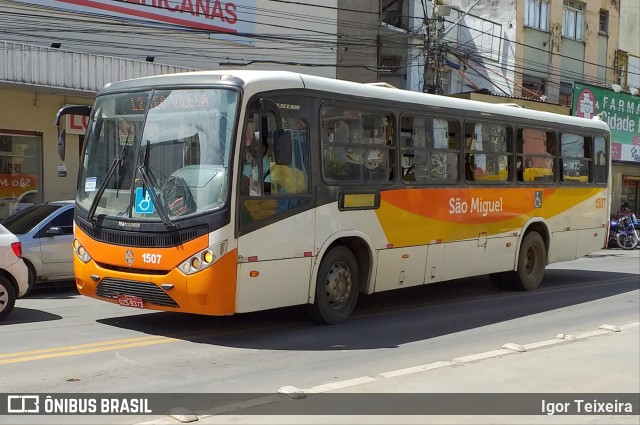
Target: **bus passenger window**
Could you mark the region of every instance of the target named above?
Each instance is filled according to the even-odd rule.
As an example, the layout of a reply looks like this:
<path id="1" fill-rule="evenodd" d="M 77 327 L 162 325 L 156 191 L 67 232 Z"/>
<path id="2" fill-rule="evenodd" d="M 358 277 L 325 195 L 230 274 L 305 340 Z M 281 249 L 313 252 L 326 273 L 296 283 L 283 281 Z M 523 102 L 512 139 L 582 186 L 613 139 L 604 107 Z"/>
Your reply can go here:
<path id="1" fill-rule="evenodd" d="M 590 173 L 589 171 L 591 159 L 591 137 L 567 133 L 561 133 L 562 174 L 562 181 L 566 183 L 588 183 L 590 179 Z"/>
<path id="2" fill-rule="evenodd" d="M 356 107 L 345 109 L 340 106 L 330 106 L 323 106 L 321 111 L 323 140 L 322 155 L 322 173 L 327 182 L 334 184 L 358 184 L 389 183 L 393 178 L 396 137 L 394 133 L 394 120 L 392 115 L 385 112 L 376 111 L 371 108 L 362 108 Z"/>
<path id="3" fill-rule="evenodd" d="M 517 153 L 516 160 L 519 165 L 517 177 L 519 182 L 532 183 L 548 182 L 549 183 L 555 181 L 554 172 L 554 135 L 552 132 L 539 129 L 524 128 L 517 131 Z"/>
<path id="4" fill-rule="evenodd" d="M 457 121 L 440 118 L 418 117 L 403 115 L 401 119 L 401 128 L 403 141 L 402 148 L 402 178 L 405 183 L 421 182 L 436 183 L 454 183 L 458 180 Z"/>

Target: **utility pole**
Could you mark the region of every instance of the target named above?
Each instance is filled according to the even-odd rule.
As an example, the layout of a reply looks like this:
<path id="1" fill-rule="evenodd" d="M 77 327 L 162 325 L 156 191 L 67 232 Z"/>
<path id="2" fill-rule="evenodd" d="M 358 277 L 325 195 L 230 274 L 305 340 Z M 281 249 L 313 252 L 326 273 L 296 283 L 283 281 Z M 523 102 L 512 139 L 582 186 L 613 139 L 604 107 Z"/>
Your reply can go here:
<path id="1" fill-rule="evenodd" d="M 482 0 L 477 0 L 446 29 L 444 27 L 445 21 L 445 17 L 450 15 L 451 7 L 444 4 L 444 0 L 432 0 L 433 8 L 431 18 L 428 17 L 426 8 L 424 9 L 426 26 L 427 32 L 425 42 L 425 60 L 423 76 L 424 81 L 423 92 L 438 94 L 443 94 L 442 81 L 442 73 L 447 69 L 447 44 L 443 41 L 444 37 Z"/>
<path id="2" fill-rule="evenodd" d="M 444 17 L 448 15 L 450 8 L 442 4 L 442 0 L 433 0 L 433 7 L 431 19 L 428 17 L 426 7 L 425 10 L 426 33 L 425 46 L 425 59 L 423 75 L 423 92 L 438 94 L 443 94 L 441 75 L 442 69 L 446 64 L 446 44 L 442 43 L 442 39 L 444 34 Z"/>

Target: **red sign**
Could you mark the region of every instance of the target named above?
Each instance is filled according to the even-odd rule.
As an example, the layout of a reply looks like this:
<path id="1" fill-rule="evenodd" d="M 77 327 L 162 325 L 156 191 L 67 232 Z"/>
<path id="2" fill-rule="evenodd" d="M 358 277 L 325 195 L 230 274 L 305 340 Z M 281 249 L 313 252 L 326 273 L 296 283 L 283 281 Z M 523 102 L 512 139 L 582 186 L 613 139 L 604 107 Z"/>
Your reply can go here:
<path id="1" fill-rule="evenodd" d="M 84 135 L 88 126 L 88 122 L 89 118 L 88 116 L 74 115 L 66 115 L 66 124 L 65 129 L 67 134 L 79 134 Z"/>

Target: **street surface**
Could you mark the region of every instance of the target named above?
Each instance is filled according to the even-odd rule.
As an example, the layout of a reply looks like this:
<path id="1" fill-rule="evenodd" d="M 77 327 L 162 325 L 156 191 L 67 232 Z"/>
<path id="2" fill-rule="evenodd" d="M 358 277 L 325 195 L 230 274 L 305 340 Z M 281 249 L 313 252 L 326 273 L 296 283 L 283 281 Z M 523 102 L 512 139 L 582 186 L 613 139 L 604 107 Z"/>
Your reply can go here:
<path id="1" fill-rule="evenodd" d="M 638 424 L 637 415 L 550 416 L 458 415 L 420 416 L 381 416 L 343 415 L 338 405 L 333 406 L 338 415 L 277 416 L 278 409 L 297 403 L 314 403 L 313 394 L 387 394 L 390 411 L 398 399 L 393 393 L 461 393 L 461 404 L 466 393 L 640 393 L 640 360 L 638 326 L 640 319 L 640 250 L 627 251 L 606 249 L 575 261 L 550 266 L 540 290 L 530 293 L 495 290 L 486 276 L 363 297 L 350 321 L 337 326 L 320 326 L 307 322 L 299 307 L 227 317 L 204 317 L 130 309 L 80 296 L 73 288 L 42 289 L 19 301 L 12 315 L 0 325 L 0 393 L 94 394 L 115 393 L 187 393 L 236 394 L 250 401 L 253 394 L 276 398 L 249 409 L 247 403 L 220 405 L 213 396 L 211 404 L 194 406 L 180 412 L 198 414 L 198 423 L 373 423 L 577 423 Z M 117 416 L 44 416 L 28 415 L 0 416 L 0 423 L 23 424 L 88 424 L 181 423 L 166 415 L 172 408 L 185 407 L 186 403 L 167 406 L 162 414 Z M 279 391 L 308 396 L 298 401 L 275 394 Z M 268 416 L 247 416 L 267 412 Z"/>

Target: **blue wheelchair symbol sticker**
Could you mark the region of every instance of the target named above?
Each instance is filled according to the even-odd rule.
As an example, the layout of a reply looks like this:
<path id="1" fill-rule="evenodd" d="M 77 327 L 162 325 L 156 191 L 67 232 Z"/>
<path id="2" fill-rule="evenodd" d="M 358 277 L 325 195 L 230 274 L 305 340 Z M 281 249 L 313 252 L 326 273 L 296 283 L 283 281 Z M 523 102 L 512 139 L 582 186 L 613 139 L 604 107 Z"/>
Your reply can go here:
<path id="1" fill-rule="evenodd" d="M 138 214 L 149 214 L 154 213 L 154 206 L 150 196 L 149 188 L 145 192 L 145 196 L 143 196 L 143 188 L 140 187 L 135 189 L 135 197 L 134 212 Z"/>

